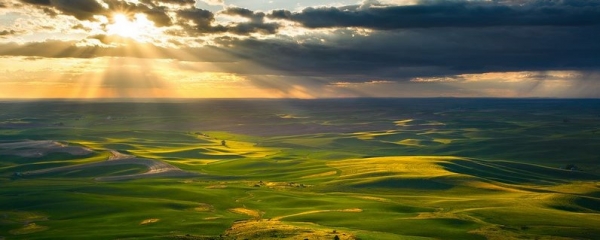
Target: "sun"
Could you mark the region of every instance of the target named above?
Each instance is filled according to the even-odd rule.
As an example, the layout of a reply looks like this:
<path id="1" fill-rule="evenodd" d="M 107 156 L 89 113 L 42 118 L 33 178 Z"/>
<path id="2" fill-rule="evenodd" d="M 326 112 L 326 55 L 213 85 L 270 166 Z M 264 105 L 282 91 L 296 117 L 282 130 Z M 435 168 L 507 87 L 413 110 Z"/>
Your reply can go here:
<path id="1" fill-rule="evenodd" d="M 128 17 L 127 15 L 121 13 L 117 13 L 113 15 L 111 24 L 107 26 L 107 33 L 110 35 L 116 35 L 121 37 L 133 39 L 137 41 L 143 42 L 148 41 L 152 33 L 156 31 L 153 22 L 147 19 L 146 15 L 142 14 L 137 14 L 132 17 Z"/>

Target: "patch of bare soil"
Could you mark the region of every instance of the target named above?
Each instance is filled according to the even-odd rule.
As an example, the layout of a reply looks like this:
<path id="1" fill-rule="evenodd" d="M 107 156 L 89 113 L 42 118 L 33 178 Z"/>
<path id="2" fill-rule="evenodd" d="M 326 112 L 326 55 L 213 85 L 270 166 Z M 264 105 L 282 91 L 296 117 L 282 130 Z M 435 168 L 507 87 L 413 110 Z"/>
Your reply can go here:
<path id="1" fill-rule="evenodd" d="M 161 220 L 156 218 L 152 218 L 150 219 L 146 219 L 140 222 L 140 225 L 145 225 L 155 223 Z"/>
<path id="2" fill-rule="evenodd" d="M 110 150 L 111 155 L 110 155 L 108 159 L 109 161 L 116 160 L 126 159 L 135 158 L 135 156 L 127 154 L 124 154 L 119 152 L 115 150 Z"/>
<path id="3" fill-rule="evenodd" d="M 121 154 L 111 149 L 112 156 L 106 161 L 60 167 L 44 169 L 32 171 L 22 172 L 20 176 L 34 176 L 44 174 L 48 174 L 69 171 L 79 170 L 88 168 L 129 164 L 134 165 L 143 165 L 147 167 L 148 171 L 143 173 L 115 176 L 99 177 L 95 180 L 102 181 L 116 181 L 127 180 L 151 177 L 180 177 L 193 176 L 198 175 L 195 173 L 187 172 L 169 164 L 157 160 L 140 158 L 135 158 L 135 156 L 125 154 Z"/>
<path id="4" fill-rule="evenodd" d="M 328 229 L 315 224 L 305 223 L 288 223 L 276 220 L 249 220 L 247 221 L 237 221 L 228 229 L 227 229 L 223 235 L 224 239 L 254 239 L 258 240 L 263 239 L 271 239 L 275 238 L 280 239 L 296 239 L 300 240 L 309 239 L 313 240 L 318 239 L 329 240 L 334 239 L 336 235 L 342 240 L 353 240 L 357 238 L 351 233 L 332 229 Z"/>

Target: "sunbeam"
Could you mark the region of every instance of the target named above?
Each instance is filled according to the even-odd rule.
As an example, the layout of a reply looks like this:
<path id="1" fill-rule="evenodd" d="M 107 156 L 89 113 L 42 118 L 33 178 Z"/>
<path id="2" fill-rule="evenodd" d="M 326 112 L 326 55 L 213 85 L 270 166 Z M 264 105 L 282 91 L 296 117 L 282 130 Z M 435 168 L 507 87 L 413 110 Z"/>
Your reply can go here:
<path id="1" fill-rule="evenodd" d="M 600 239 L 600 43 L 600 1 L 580 0 L 325 0 L 319 1 L 251 0 L 0 0 L 0 240 L 15 239 L 372 239 Z"/>

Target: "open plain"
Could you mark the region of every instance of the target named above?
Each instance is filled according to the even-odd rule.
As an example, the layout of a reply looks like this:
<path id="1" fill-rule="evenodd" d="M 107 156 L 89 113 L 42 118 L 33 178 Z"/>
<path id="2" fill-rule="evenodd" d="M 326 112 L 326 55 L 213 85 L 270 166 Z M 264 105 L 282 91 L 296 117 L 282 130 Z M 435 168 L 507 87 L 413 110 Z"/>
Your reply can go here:
<path id="1" fill-rule="evenodd" d="M 0 106 L 0 239 L 416 239 L 600 239 L 600 100 L 508 99 L 356 99 L 334 100 L 257 100 L 185 100 L 165 102 L 5 101 Z"/>

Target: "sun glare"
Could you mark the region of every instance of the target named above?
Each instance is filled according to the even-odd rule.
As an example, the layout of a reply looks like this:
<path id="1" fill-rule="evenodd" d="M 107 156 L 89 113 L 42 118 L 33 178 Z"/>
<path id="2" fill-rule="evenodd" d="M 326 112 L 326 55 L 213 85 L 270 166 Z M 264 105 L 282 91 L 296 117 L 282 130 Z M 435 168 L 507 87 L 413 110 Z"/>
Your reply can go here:
<path id="1" fill-rule="evenodd" d="M 107 33 L 110 35 L 115 35 L 140 41 L 146 41 L 150 33 L 154 32 L 156 29 L 151 21 L 149 21 L 145 15 L 141 14 L 137 14 L 131 19 L 127 16 L 123 14 L 114 14 L 113 17 L 113 23 L 107 26 Z"/>

